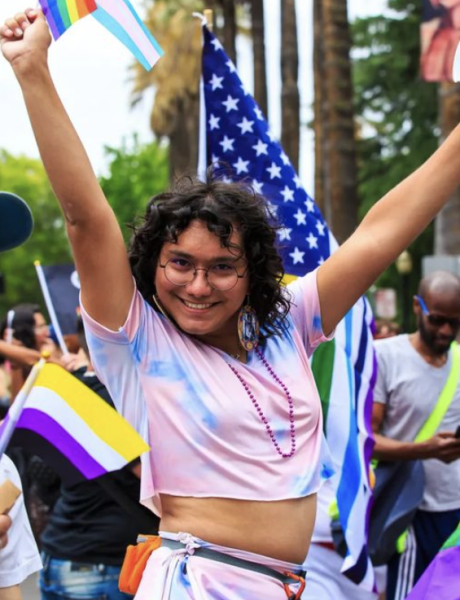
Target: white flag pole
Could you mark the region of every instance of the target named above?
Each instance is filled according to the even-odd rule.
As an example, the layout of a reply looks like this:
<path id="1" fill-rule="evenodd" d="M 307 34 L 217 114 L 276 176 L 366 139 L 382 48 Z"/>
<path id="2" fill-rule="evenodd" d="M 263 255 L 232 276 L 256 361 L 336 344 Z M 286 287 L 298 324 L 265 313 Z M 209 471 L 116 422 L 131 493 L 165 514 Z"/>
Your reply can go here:
<path id="1" fill-rule="evenodd" d="M 2 456 L 9 443 L 21 414 L 29 394 L 41 370 L 46 363 L 46 359 L 44 356 L 35 364 L 26 380 L 9 409 L 5 424 L 4 425 L 0 435 L 0 457 Z"/>
<path id="2" fill-rule="evenodd" d="M 204 91 L 204 83 L 202 73 L 200 79 L 200 99 L 199 122 L 199 141 L 198 160 L 197 173 L 200 180 L 206 182 L 207 158 L 206 122 L 206 113 Z M 193 16 L 199 18 L 203 27 L 207 25 L 212 30 L 212 10 L 204 10 L 204 15 L 197 13 L 193 13 Z M 202 46 L 204 43 L 204 38 L 202 34 Z"/>
<path id="3" fill-rule="evenodd" d="M 34 263 L 42 292 L 53 327 L 55 333 L 60 347 L 63 354 L 67 355 L 69 352 L 64 340 L 63 336 L 52 301 L 44 273 L 40 261 L 36 260 Z"/>

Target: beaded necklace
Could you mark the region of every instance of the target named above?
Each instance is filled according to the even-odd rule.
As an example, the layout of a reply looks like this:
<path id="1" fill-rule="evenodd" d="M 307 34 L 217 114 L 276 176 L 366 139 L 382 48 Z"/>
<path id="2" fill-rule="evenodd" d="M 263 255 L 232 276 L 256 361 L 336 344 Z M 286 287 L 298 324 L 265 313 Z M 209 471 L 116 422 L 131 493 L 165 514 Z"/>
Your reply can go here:
<path id="1" fill-rule="evenodd" d="M 277 375 L 260 350 L 256 347 L 255 351 L 264 366 L 275 381 L 282 389 L 287 399 L 289 407 L 290 434 L 291 442 L 291 448 L 289 453 L 283 452 L 280 447 L 273 431 L 258 402 L 249 387 L 249 386 L 235 367 L 229 363 L 227 364 L 239 381 L 245 390 L 257 412 L 261 421 L 265 425 L 266 431 L 270 438 L 278 454 L 284 458 L 289 458 L 293 456 L 296 450 L 296 435 L 294 419 L 294 410 L 292 397 L 287 387 Z"/>

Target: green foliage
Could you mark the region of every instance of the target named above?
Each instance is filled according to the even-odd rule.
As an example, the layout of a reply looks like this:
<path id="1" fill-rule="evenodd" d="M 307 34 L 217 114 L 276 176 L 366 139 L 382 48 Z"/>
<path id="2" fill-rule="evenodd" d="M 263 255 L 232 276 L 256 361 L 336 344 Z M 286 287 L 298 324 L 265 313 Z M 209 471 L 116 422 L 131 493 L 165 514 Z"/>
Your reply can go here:
<path id="1" fill-rule="evenodd" d="M 0 189 L 15 193 L 26 200 L 34 213 L 35 225 L 33 235 L 23 246 L 0 255 L 0 271 L 4 274 L 6 294 L 0 297 L 0 318 L 6 309 L 20 302 L 31 302 L 43 304 L 42 298 L 34 268 L 34 260 L 39 260 L 44 264 L 56 264 L 69 262 L 71 258 L 70 249 L 65 235 L 63 218 L 49 183 L 41 161 L 22 156 L 15 157 L 0 149 Z"/>
<path id="2" fill-rule="evenodd" d="M 116 215 L 126 241 L 130 238 L 131 230 L 126 226 L 133 223 L 136 217 L 144 214 L 147 203 L 151 197 L 167 189 L 169 185 L 168 149 L 156 141 L 149 144 L 140 144 L 136 136 L 133 135 L 132 144 L 123 143 L 121 149 L 107 147 L 106 152 L 110 162 L 108 176 L 100 178 L 102 188 Z"/>
<path id="3" fill-rule="evenodd" d="M 17 194 L 26 200 L 30 206 L 34 215 L 35 223 L 34 231 L 31 237 L 22 247 L 0 254 L 0 272 L 3 273 L 6 285 L 6 294 L 0 297 L 0 320 L 8 308 L 20 302 L 32 302 L 44 305 L 34 268 L 34 260 L 38 259 L 44 264 L 64 264 L 72 261 L 71 253 L 65 231 L 64 220 L 49 183 L 41 161 L 22 156 L 15 157 L 0 149 L 0 190 L 10 191 Z M 109 176 L 101 178 L 101 184 L 114 210 L 126 239 L 131 235 L 125 224 L 133 222 L 136 216 L 144 214 L 146 204 L 151 196 L 166 189 L 168 185 L 168 150 L 157 143 L 141 145 L 135 137 L 129 147 L 125 142 L 120 149 L 106 148 L 109 161 Z"/>
<path id="4" fill-rule="evenodd" d="M 359 19 L 352 24 L 353 46 L 353 71 L 355 95 L 355 109 L 361 134 L 361 138 L 358 144 L 360 212 L 361 218 L 378 199 L 423 163 L 437 148 L 440 132 L 437 124 L 438 116 L 437 85 L 421 81 L 419 68 L 421 3 L 417 0 L 389 0 L 388 5 L 390 10 L 386 15 Z M 411 276 L 410 294 L 414 292 L 421 273 L 421 257 L 433 252 L 433 232 L 431 226 L 419 237 L 409 249 L 414 261 L 414 270 Z M 381 277 L 377 283 L 379 287 L 392 287 L 399 290 L 400 283 L 398 274 L 393 264 Z"/>

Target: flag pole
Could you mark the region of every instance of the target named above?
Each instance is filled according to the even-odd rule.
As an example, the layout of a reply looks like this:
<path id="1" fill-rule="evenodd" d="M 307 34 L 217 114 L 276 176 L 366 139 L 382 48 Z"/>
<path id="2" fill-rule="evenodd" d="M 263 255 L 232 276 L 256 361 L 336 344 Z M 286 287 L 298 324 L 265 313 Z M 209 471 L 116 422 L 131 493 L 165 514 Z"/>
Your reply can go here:
<path id="1" fill-rule="evenodd" d="M 35 383 L 40 372 L 50 356 L 49 352 L 43 352 L 42 357 L 32 368 L 30 373 L 16 397 L 8 412 L 6 419 L 4 420 L 0 429 L 0 459 L 9 443 L 21 414 L 25 403 L 32 388 Z"/>
<path id="2" fill-rule="evenodd" d="M 53 327 L 55 333 L 60 347 L 63 354 L 66 356 L 69 352 L 65 342 L 63 336 L 52 301 L 44 273 L 39 260 L 35 260 L 34 263 L 42 292 Z"/>
<path id="3" fill-rule="evenodd" d="M 206 22 L 208 28 L 212 33 L 213 29 L 213 10 L 211 9 L 205 9 L 203 12 Z"/>
<path id="4" fill-rule="evenodd" d="M 206 174 L 208 162 L 207 157 L 206 124 L 206 112 L 204 92 L 204 83 L 201 67 L 200 86 L 199 126 L 199 130 L 198 135 L 199 141 L 197 170 L 198 176 L 202 181 L 206 181 Z M 194 13 L 195 16 L 201 19 L 201 25 L 202 45 L 204 42 L 202 29 L 205 25 L 211 32 L 213 27 L 213 13 L 212 9 L 205 9 L 202 15 Z"/>

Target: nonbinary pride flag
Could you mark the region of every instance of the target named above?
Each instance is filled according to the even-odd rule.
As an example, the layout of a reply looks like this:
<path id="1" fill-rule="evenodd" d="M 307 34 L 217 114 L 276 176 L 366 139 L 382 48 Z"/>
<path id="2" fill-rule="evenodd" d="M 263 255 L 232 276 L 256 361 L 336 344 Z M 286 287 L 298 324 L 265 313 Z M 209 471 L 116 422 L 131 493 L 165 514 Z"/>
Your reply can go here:
<path id="1" fill-rule="evenodd" d="M 267 199 L 283 226 L 279 233 L 279 240 L 286 272 L 291 279 L 305 274 L 321 265 L 337 245 L 313 199 L 308 195 L 283 149 L 275 139 L 260 109 L 250 94 L 246 92 L 233 64 L 214 35 L 204 26 L 202 92 L 205 104 L 201 108 L 202 121 L 206 124 L 206 132 L 200 131 L 202 143 L 200 150 L 200 172 L 206 164 L 213 163 L 222 174 L 224 180 L 244 180 Z M 315 352 L 312 365 L 323 405 L 325 431 L 338 473 L 336 494 L 342 528 L 345 533 L 348 551 L 342 570 L 351 578 L 370 590 L 374 587 L 374 575 L 367 553 L 367 524 L 371 498 L 369 479 L 369 466 L 373 443 L 370 423 L 373 387 L 375 376 L 375 363 L 370 326 L 373 318 L 369 305 L 363 297 L 337 327 L 335 340 L 320 346 Z"/>
<path id="2" fill-rule="evenodd" d="M 54 39 L 56 40 L 79 19 L 90 14 L 131 51 L 137 60 L 143 65 L 146 70 L 150 70 L 162 55 L 163 51 L 140 18 L 133 6 L 129 0 L 39 0 L 42 9 L 48 23 Z"/>
<path id="3" fill-rule="evenodd" d="M 129 424 L 110 406 L 101 398 L 82 383 L 62 368 L 54 364 L 47 363 L 41 369 L 22 406 L 14 402 L 0 428 L 0 447 L 4 446 L 5 437 L 17 421 L 11 441 L 13 445 L 23 446 L 42 457 L 44 461 L 55 469 L 66 484 L 71 485 L 87 479 L 92 479 L 122 468 L 148 450 L 148 446 Z"/>
<path id="4" fill-rule="evenodd" d="M 460 522 L 458 527 L 445 543 L 407 597 L 406 600 L 460 600 Z"/>

